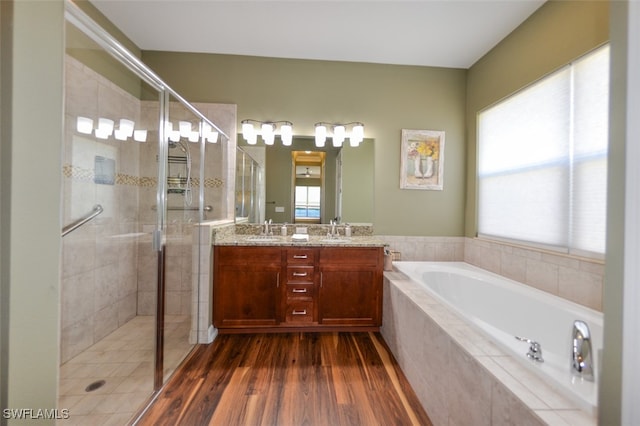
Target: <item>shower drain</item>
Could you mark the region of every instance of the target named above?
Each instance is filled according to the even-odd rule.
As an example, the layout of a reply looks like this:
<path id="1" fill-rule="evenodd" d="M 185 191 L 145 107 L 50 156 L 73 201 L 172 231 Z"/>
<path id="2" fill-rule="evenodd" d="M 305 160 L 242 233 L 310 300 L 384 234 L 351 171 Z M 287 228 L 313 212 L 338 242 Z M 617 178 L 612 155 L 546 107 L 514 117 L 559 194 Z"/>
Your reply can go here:
<path id="1" fill-rule="evenodd" d="M 90 384 L 85 388 L 85 392 L 90 392 L 96 390 L 100 388 L 106 384 L 106 381 L 104 380 L 99 380 Z"/>

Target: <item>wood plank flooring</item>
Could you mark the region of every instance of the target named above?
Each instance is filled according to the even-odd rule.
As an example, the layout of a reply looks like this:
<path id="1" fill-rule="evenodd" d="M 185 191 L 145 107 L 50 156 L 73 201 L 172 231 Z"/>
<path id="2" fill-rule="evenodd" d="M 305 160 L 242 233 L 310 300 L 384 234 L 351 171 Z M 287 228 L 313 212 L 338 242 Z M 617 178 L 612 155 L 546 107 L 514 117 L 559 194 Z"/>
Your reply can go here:
<path id="1" fill-rule="evenodd" d="M 137 425 L 279 425 L 346 425 L 432 425 L 428 417 L 379 333 L 323 332 L 315 333 L 230 334 L 218 336 L 213 344 L 200 346 L 165 387 Z"/>

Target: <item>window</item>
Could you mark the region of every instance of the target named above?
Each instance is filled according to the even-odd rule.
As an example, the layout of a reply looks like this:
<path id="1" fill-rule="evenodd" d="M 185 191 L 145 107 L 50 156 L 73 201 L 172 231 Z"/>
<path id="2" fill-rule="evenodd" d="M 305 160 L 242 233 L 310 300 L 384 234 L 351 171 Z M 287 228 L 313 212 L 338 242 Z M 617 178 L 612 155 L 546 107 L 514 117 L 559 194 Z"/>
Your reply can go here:
<path id="1" fill-rule="evenodd" d="M 479 234 L 487 236 L 534 243 L 576 253 L 605 253 L 609 77 L 609 47 L 604 46 L 479 114 L 478 123 L 479 152 L 478 161 L 478 218 Z"/>
<path id="2" fill-rule="evenodd" d="M 295 219 L 320 219 L 320 209 L 321 187 L 317 186 L 295 186 Z"/>

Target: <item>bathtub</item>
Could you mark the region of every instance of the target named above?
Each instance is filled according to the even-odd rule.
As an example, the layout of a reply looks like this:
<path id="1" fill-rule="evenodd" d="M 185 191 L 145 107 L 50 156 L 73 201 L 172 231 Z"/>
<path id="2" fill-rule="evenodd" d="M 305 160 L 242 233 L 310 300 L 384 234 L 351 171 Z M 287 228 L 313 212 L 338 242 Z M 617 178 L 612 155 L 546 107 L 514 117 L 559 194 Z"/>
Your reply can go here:
<path id="1" fill-rule="evenodd" d="M 396 276 L 396 285 L 418 304 L 426 304 L 433 311 L 437 321 L 447 323 L 441 318 L 452 313 L 470 327 L 467 335 L 478 333 L 498 348 L 490 353 L 497 365 L 511 358 L 520 363 L 521 367 L 538 376 L 540 380 L 571 401 L 575 406 L 594 417 L 597 410 L 597 389 L 603 333 L 603 322 L 601 313 L 462 262 L 394 262 L 395 269 L 410 278 L 411 285 Z M 581 320 L 587 323 L 591 331 L 594 372 L 597 382 L 588 381 L 573 375 L 570 368 L 572 342 L 571 333 L 574 320 Z M 544 363 L 527 359 L 528 343 L 517 340 L 515 335 L 540 342 Z M 465 338 L 457 337 L 457 342 L 465 346 Z M 455 332 L 461 328 L 455 325 L 451 328 Z M 559 404 L 558 409 L 568 408 Z M 385 314 L 396 315 L 387 310 Z M 479 358 L 486 363 L 488 358 Z M 526 384 L 528 378 L 521 379 Z"/>

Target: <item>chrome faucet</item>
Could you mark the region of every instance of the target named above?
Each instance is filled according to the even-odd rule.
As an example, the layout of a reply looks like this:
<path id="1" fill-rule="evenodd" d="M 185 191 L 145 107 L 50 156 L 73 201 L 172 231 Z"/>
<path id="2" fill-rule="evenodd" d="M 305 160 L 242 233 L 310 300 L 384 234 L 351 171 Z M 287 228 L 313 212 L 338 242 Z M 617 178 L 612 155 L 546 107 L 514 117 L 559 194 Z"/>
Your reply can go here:
<path id="1" fill-rule="evenodd" d="M 264 225 L 263 235 L 269 236 L 267 235 L 272 235 L 270 230 L 270 226 L 272 222 L 272 219 L 267 220 L 269 221 L 265 220 Z"/>
<path id="2" fill-rule="evenodd" d="M 537 342 L 530 339 L 517 336 L 515 336 L 516 339 L 522 341 L 529 343 L 529 349 L 526 355 L 530 359 L 539 362 L 544 362 L 542 355 L 542 349 L 540 343 Z"/>
<path id="3" fill-rule="evenodd" d="M 337 230 L 336 232 L 337 221 L 332 219 L 331 221 L 330 219 L 330 227 L 331 225 L 330 232 L 330 237 L 332 237 L 332 238 L 337 236 L 336 234 Z"/>
<path id="4" fill-rule="evenodd" d="M 574 375 L 579 376 L 589 381 L 594 381 L 592 351 L 590 331 L 587 324 L 580 320 L 575 320 L 574 322 L 572 334 L 572 366 L 571 370 Z"/>

